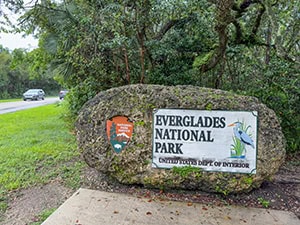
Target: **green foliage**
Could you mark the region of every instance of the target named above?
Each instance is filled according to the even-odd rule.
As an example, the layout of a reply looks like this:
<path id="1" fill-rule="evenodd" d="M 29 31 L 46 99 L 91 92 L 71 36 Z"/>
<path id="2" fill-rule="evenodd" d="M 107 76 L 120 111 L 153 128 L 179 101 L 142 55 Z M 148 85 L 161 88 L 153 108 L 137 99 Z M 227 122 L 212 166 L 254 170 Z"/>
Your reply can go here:
<path id="1" fill-rule="evenodd" d="M 253 74 L 254 79 L 248 83 L 247 89 L 244 88 L 242 93 L 258 97 L 262 102 L 275 111 L 280 120 L 281 126 L 286 139 L 288 148 L 287 149 L 288 152 L 294 152 L 300 150 L 300 141 L 298 137 L 300 136 L 300 113 L 299 115 L 300 107 L 300 89 L 299 70 L 290 62 L 283 61 L 279 58 L 275 58 L 266 66 L 261 66 L 257 65 L 258 69 L 252 72 L 249 71 L 248 74 Z M 257 71 L 257 75 L 252 73 Z"/>
<path id="2" fill-rule="evenodd" d="M 226 63 L 223 67 L 219 65 L 214 69 L 202 75 L 202 82 L 204 86 L 213 87 L 217 78 L 220 78 L 221 89 L 232 91 L 245 95 L 256 96 L 262 103 L 266 104 L 269 108 L 273 109 L 279 118 L 283 132 L 287 141 L 287 151 L 290 153 L 299 151 L 300 147 L 300 141 L 298 137 L 300 136 L 300 116 L 299 112 L 300 98 L 299 64 L 295 63 L 277 56 L 275 51 L 271 51 L 270 56 L 271 57 L 268 63 L 265 62 L 265 54 L 264 50 L 256 47 L 231 47 L 228 49 Z M 217 74 L 222 70 L 222 74 Z"/>
<path id="3" fill-rule="evenodd" d="M 268 208 L 270 204 L 271 203 L 267 200 L 261 197 L 260 197 L 257 199 L 260 204 L 265 208 Z"/>
<path id="4" fill-rule="evenodd" d="M 252 185 L 253 181 L 253 178 L 251 177 L 252 176 L 246 177 L 247 176 L 243 177 L 242 182 L 246 183 L 248 185 Z"/>
<path id="5" fill-rule="evenodd" d="M 144 126 L 145 125 L 145 121 L 141 120 L 140 121 L 136 121 L 134 122 L 134 126 Z"/>
<path id="6" fill-rule="evenodd" d="M 212 57 L 214 55 L 214 51 L 211 51 L 207 53 L 202 54 L 204 55 L 198 56 L 196 57 L 194 61 L 193 66 L 195 68 L 199 68 L 203 65 L 207 63 Z"/>
<path id="7" fill-rule="evenodd" d="M 51 92 L 55 91 L 56 94 L 59 90 L 59 86 L 53 78 L 48 76 L 46 72 L 41 70 L 35 71 L 35 74 L 31 69 L 37 60 L 33 57 L 35 51 L 28 53 L 22 49 L 16 49 L 11 52 L 7 50 L 0 47 L 0 94 L 0 98 L 4 99 L 13 98 L 17 98 L 21 99 L 22 95 L 27 89 L 32 88 L 40 88 L 44 89 L 47 95 Z"/>
<path id="8" fill-rule="evenodd" d="M 122 85 L 137 83 L 146 83 L 168 85 L 188 84 L 222 89 L 255 96 L 274 110 L 281 120 L 281 125 L 288 144 L 288 151 L 293 152 L 300 150 L 299 129 L 299 31 L 299 1 L 275 1 L 273 5 L 270 1 L 250 2 L 241 9 L 241 1 L 234 1 L 234 5 L 219 4 L 224 8 L 217 7 L 214 1 L 201 0 L 181 1 L 119 1 L 77 1 L 58 2 L 43 1 L 36 5 L 23 16 L 22 28 L 28 32 L 38 30 L 40 37 L 40 48 L 27 57 L 32 60 L 31 65 L 23 70 L 19 67 L 15 74 L 17 78 L 26 71 L 27 77 L 41 78 L 47 81 L 53 77 L 64 87 L 71 90 L 68 103 L 72 115 L 76 116 L 84 103 L 103 90 Z M 6 86 L 11 75 L 6 72 L 0 79 L 0 88 L 2 96 L 10 95 L 10 91 L 1 88 L 4 83 Z"/>
<path id="9" fill-rule="evenodd" d="M 201 169 L 196 167 L 190 166 L 185 166 L 183 167 L 172 167 L 172 172 L 179 175 L 179 176 L 183 178 L 187 178 L 189 175 L 194 174 L 192 173 L 199 174 L 201 171 Z"/>
<path id="10" fill-rule="evenodd" d="M 66 97 L 67 103 L 69 107 L 71 117 L 76 117 L 77 114 L 81 108 L 84 104 L 85 103 L 92 98 L 97 94 L 97 91 L 101 90 L 101 84 L 100 84 L 93 79 L 93 77 L 87 78 L 84 82 L 79 85 L 75 86 L 74 88 L 70 89 L 70 91 Z"/>
<path id="11" fill-rule="evenodd" d="M 205 107 L 206 110 L 212 110 L 213 106 L 213 105 L 210 101 Z"/>
<path id="12" fill-rule="evenodd" d="M 195 11 L 202 10 L 203 2 L 193 1 L 186 3 L 177 2 L 175 6 L 162 7 L 161 3 L 137 1 L 130 7 L 124 2 L 108 1 L 102 4 L 91 0 L 88 5 L 83 0 L 64 4 L 50 4 L 44 2 L 29 11 L 26 16 L 30 18 L 27 22 L 28 29 L 38 25 L 43 31 L 40 42 L 40 48 L 47 53 L 47 57 L 39 57 L 39 65 L 44 65 L 46 61 L 54 70 L 55 78 L 62 86 L 74 88 L 73 96 L 79 96 L 78 101 L 74 98 L 70 98 L 70 105 L 72 112 L 76 113 L 89 98 L 83 96 L 86 90 L 92 94 L 112 87 L 126 84 L 143 82 L 174 85 L 179 84 L 195 84 L 196 80 L 195 73 L 189 71 L 194 60 L 194 51 L 199 51 L 202 46 L 207 49 L 197 36 L 204 34 L 198 26 L 200 20 L 203 25 L 205 17 L 196 14 L 188 8 L 192 7 Z M 166 36 L 160 23 L 168 24 L 170 20 L 174 21 L 173 28 Z M 87 85 L 92 80 L 96 85 Z M 193 29 L 188 28 L 187 24 L 192 25 Z M 174 14 L 174 10 L 178 10 L 179 14 Z M 90 87 L 87 90 L 81 85 Z M 186 31 L 193 36 L 188 35 Z"/>
<path id="13" fill-rule="evenodd" d="M 229 191 L 221 188 L 218 184 L 215 188 L 215 191 L 224 195 L 225 196 L 227 196 L 229 193 Z"/>

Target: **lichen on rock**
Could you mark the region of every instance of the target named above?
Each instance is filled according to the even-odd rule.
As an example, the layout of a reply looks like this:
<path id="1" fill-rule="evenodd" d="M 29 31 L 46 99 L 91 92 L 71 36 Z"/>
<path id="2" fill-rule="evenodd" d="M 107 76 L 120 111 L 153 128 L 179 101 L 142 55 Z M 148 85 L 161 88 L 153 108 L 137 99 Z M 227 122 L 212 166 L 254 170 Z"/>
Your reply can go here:
<path id="1" fill-rule="evenodd" d="M 264 180 L 270 179 L 277 171 L 285 159 L 285 143 L 279 122 L 273 110 L 268 108 L 254 97 L 243 96 L 220 90 L 191 86 L 169 86 L 136 84 L 114 88 L 101 92 L 84 105 L 76 121 L 76 132 L 79 149 L 88 165 L 124 184 L 140 184 L 147 187 L 162 188 L 194 189 L 209 192 L 219 192 L 225 194 L 249 191 L 260 186 Z M 159 109 L 163 108 L 207 110 L 258 111 L 258 135 L 257 170 L 256 174 L 244 174 L 217 172 L 197 171 L 187 168 L 183 171 L 171 169 L 162 169 L 152 168 L 152 132 L 153 112 L 154 108 Z M 124 150 L 119 153 L 115 152 L 109 142 L 106 132 L 106 121 L 117 115 L 122 115 L 130 118 L 134 125 L 134 131 L 130 141 Z"/>

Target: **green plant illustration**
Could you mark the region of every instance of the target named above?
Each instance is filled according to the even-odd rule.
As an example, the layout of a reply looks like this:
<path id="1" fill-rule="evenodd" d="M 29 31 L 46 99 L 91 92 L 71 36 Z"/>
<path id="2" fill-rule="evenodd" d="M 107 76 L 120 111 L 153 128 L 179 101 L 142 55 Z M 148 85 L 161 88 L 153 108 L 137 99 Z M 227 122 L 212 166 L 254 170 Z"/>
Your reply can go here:
<path id="1" fill-rule="evenodd" d="M 113 121 L 111 128 L 110 129 L 110 139 L 113 140 L 117 137 L 116 130 L 116 125 Z"/>
<path id="2" fill-rule="evenodd" d="M 116 138 L 117 138 L 116 128 L 116 124 L 113 122 L 111 127 L 110 130 L 110 142 L 115 151 L 115 152 L 120 153 L 125 146 L 126 146 L 127 142 L 117 140 Z"/>

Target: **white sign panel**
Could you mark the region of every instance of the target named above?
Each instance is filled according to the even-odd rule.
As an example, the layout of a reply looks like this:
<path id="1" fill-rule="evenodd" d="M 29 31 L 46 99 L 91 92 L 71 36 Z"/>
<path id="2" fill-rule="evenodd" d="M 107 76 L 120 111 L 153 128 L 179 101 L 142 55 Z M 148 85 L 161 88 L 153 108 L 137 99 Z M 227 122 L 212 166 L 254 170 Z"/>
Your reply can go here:
<path id="1" fill-rule="evenodd" d="M 189 166 L 198 167 L 206 171 L 215 171 L 256 174 L 257 138 L 257 111 L 217 111 L 174 109 L 155 109 L 153 115 L 153 150 L 152 167 L 159 168 L 167 168 Z"/>

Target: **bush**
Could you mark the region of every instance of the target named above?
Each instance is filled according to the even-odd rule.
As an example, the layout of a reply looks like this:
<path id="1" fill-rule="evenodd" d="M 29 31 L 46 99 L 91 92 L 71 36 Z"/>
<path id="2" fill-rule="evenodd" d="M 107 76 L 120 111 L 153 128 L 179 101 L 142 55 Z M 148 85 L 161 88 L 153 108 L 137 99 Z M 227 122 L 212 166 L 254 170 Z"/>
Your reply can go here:
<path id="1" fill-rule="evenodd" d="M 70 89 L 69 93 L 66 96 L 66 100 L 67 100 L 69 104 L 70 116 L 75 117 L 76 117 L 79 111 L 86 102 L 92 98 L 101 90 L 101 86 L 92 78 L 94 77 L 89 77 L 82 83 Z"/>

